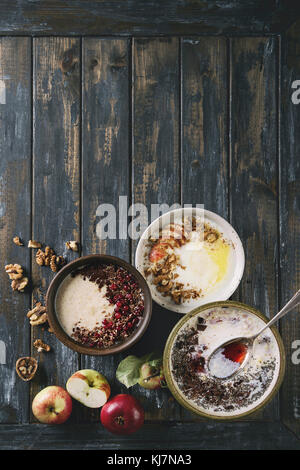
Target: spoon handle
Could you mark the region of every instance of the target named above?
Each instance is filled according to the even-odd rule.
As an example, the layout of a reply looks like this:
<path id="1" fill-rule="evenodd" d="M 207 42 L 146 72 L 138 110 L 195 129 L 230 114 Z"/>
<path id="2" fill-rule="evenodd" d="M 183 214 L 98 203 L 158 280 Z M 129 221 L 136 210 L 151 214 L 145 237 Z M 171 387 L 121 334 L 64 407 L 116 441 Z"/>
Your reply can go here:
<path id="1" fill-rule="evenodd" d="M 287 303 L 267 324 L 256 334 L 251 338 L 255 339 L 258 336 L 264 331 L 276 322 L 295 307 L 300 304 L 300 288 L 296 293 Z"/>

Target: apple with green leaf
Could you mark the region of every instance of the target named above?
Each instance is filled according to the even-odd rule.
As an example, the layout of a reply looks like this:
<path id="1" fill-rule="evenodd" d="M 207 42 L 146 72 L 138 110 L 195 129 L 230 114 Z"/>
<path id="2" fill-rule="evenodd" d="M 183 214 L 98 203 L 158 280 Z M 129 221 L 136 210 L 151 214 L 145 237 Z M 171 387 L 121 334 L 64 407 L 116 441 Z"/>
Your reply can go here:
<path id="1" fill-rule="evenodd" d="M 103 406 L 107 401 L 110 395 L 111 390 L 108 381 L 103 375 L 96 371 L 91 369 L 86 369 L 75 372 L 68 380 L 66 386 L 67 390 L 72 397 L 87 407 L 92 408 L 98 408 Z"/>
<path id="2" fill-rule="evenodd" d="M 138 383 L 141 387 L 152 390 L 166 387 L 166 384 L 163 371 L 162 358 L 158 357 L 156 353 L 151 353 L 139 358 L 132 355 L 128 356 L 123 360 L 120 363 L 117 369 L 116 374 L 117 379 L 128 388 Z"/>

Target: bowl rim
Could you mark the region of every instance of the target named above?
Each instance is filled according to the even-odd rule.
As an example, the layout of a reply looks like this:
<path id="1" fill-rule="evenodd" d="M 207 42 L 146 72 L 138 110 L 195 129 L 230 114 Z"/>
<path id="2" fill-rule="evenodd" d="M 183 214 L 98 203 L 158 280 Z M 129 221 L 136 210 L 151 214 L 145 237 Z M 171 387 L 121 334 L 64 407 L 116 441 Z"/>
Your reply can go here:
<path id="1" fill-rule="evenodd" d="M 171 210 L 159 216 L 147 226 L 139 240 L 135 254 L 135 267 L 143 274 L 143 258 L 144 254 L 143 247 L 143 241 L 148 237 L 148 233 L 155 224 L 159 224 L 162 218 L 172 214 L 176 215 L 183 211 L 186 211 L 196 215 L 198 211 L 203 211 L 203 215 L 213 219 L 222 229 L 222 226 L 227 228 L 230 233 L 235 246 L 235 251 L 238 257 L 238 263 L 236 263 L 236 282 L 225 293 L 221 292 L 216 289 L 215 298 L 213 302 L 220 300 L 227 300 L 235 292 L 239 285 L 243 276 L 245 267 L 245 254 L 242 242 L 237 232 L 229 222 L 217 213 L 200 207 L 183 207 Z M 171 311 L 185 315 L 189 313 L 187 310 L 183 311 L 181 306 L 174 303 L 174 306 L 170 303 L 164 303 L 164 297 L 158 294 L 153 285 L 146 279 L 150 289 L 153 300 L 161 306 Z M 205 303 L 193 308 L 197 308 L 209 302 Z"/>
<path id="2" fill-rule="evenodd" d="M 52 280 L 47 290 L 46 297 L 46 307 L 49 324 L 55 335 L 62 343 L 71 349 L 79 353 L 94 356 L 104 356 L 118 353 L 129 348 L 139 340 L 145 332 L 149 324 L 152 313 L 152 296 L 148 285 L 143 277 L 135 267 L 123 259 L 114 256 L 103 254 L 92 254 L 77 258 L 66 265 L 58 272 Z M 65 332 L 60 324 L 55 311 L 55 298 L 59 287 L 64 279 L 73 271 L 77 268 L 97 261 L 103 263 L 111 263 L 125 268 L 135 276 L 143 292 L 144 298 L 144 313 L 141 322 L 133 333 L 123 342 L 107 349 L 95 349 L 84 346 L 74 340 Z"/>
<path id="3" fill-rule="evenodd" d="M 196 414 L 205 418 L 222 421 L 230 420 L 230 421 L 242 419 L 259 411 L 267 405 L 278 391 L 282 383 L 284 377 L 286 365 L 286 360 L 285 351 L 282 339 L 278 331 L 275 326 L 271 326 L 270 328 L 273 333 L 279 349 L 280 364 L 278 376 L 275 384 L 273 388 L 263 401 L 253 408 L 238 415 L 233 416 L 213 415 L 200 410 L 182 397 L 184 396 L 180 394 L 174 384 L 169 363 L 172 346 L 179 330 L 189 319 L 203 311 L 210 308 L 226 306 L 227 307 L 239 307 L 254 314 L 266 323 L 270 320 L 257 309 L 241 302 L 227 300 L 208 303 L 194 309 L 178 321 L 172 330 L 166 342 L 166 343 L 163 355 L 163 367 L 166 381 L 169 389 L 174 397 L 182 406 Z"/>

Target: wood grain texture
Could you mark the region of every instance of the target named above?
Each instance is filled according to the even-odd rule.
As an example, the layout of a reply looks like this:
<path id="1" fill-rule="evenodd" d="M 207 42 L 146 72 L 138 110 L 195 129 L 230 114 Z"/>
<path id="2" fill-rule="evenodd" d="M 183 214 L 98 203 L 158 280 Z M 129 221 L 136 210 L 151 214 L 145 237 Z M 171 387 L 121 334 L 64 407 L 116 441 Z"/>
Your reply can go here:
<path id="1" fill-rule="evenodd" d="M 270 32 L 281 32 L 292 22 L 299 11 L 299 5 L 292 0 L 237 0 L 231 1 L 221 0 L 163 0 L 148 0 L 144 2 L 137 0 L 122 1 L 92 0 L 2 0 L 1 5 L 0 29 L 3 33 L 26 34 L 87 34 L 91 35 L 116 34 L 152 35 L 171 34 L 197 34 L 204 32 L 209 34 L 232 33 L 264 34 Z"/>
<path id="2" fill-rule="evenodd" d="M 230 187 L 231 205 L 231 220 L 243 243 L 246 261 L 244 275 L 238 291 L 233 297 L 257 308 L 268 316 L 273 316 L 277 311 L 277 296 L 278 248 L 277 241 L 278 225 L 277 214 L 278 206 L 277 168 L 276 71 L 276 38 L 257 38 L 253 39 L 232 39 L 232 82 L 231 113 L 232 121 L 231 150 L 232 154 Z M 277 416 L 278 401 L 274 399 L 264 413 L 266 417 Z"/>
<path id="3" fill-rule="evenodd" d="M 300 105 L 292 102 L 292 94 L 297 90 L 291 87 L 294 81 L 300 79 L 299 55 L 300 51 L 300 25 L 299 20 L 288 32 L 287 36 L 283 38 L 282 51 L 282 81 L 281 88 L 282 92 L 281 121 L 280 195 L 280 278 L 281 282 L 280 305 L 284 305 L 300 287 L 300 166 L 299 144 L 300 140 Z M 299 394 L 300 372 L 299 358 L 300 332 L 299 306 L 285 318 L 281 322 L 281 331 L 287 356 L 287 369 L 281 395 L 283 421 L 300 437 L 300 398 Z"/>
<path id="4" fill-rule="evenodd" d="M 0 340 L 5 342 L 6 350 L 6 358 L 2 358 L 6 363 L 0 365 L 1 382 L 0 387 L 0 423 L 24 422 L 28 420 L 29 403 L 28 390 L 28 385 L 19 379 L 15 371 L 15 363 L 18 357 L 28 355 L 30 348 L 30 331 L 29 324 L 26 314 L 30 301 L 30 289 L 23 293 L 13 292 L 10 286 L 10 281 L 4 269 L 4 264 L 17 263 L 22 265 L 26 273 L 30 278 L 30 251 L 25 247 L 17 247 L 12 240 L 15 235 L 20 236 L 25 242 L 30 237 L 31 221 L 30 214 L 31 202 L 31 42 L 29 38 L 0 38 L 0 82 L 1 86 L 0 113 L 0 257 L 1 261 L 0 280 L 1 289 L 0 294 L 1 311 L 0 316 Z"/>
<path id="5" fill-rule="evenodd" d="M 205 208 L 216 212 L 223 217 L 228 218 L 228 120 L 228 101 L 227 46 L 225 38 L 183 38 L 182 43 L 182 168 L 181 191 L 183 204 L 204 204 Z"/>
<path id="6" fill-rule="evenodd" d="M 129 57 L 129 43 L 127 39 L 83 39 L 83 99 L 82 164 L 82 228 L 83 254 L 104 253 L 120 257 L 129 261 L 129 241 L 125 232 L 125 239 L 119 239 L 120 216 L 127 226 L 127 208 L 123 209 L 119 207 L 119 196 L 128 196 L 129 192 L 130 163 L 129 152 L 129 72 L 130 68 Z M 82 357 L 82 368 L 92 368 L 98 370 L 106 376 L 112 388 L 112 394 L 120 393 L 120 384 L 116 382 L 115 372 L 118 364 L 123 357 L 119 354 L 114 356 L 98 357 Z M 98 206 L 104 204 L 110 204 L 112 210 L 116 210 L 117 219 L 115 239 L 101 239 L 98 231 L 99 223 L 107 214 L 103 212 L 97 212 Z M 99 410 L 88 410 L 87 419 L 99 421 Z"/>
<path id="7" fill-rule="evenodd" d="M 292 450 L 300 450 L 300 445 L 297 439 L 285 426 L 278 422 L 240 423 L 192 423 L 161 422 L 157 423 L 146 423 L 135 435 L 125 436 L 116 436 L 108 432 L 98 424 L 92 424 L 76 426 L 67 424 L 60 426 L 48 426 L 35 424 L 20 426 L 9 425 L 0 427 L 0 449 L 24 449 L 29 450 L 42 449 L 74 450 L 78 449 L 87 450 L 119 450 L 128 449 L 132 450 L 149 449 L 155 454 L 160 450 L 187 450 L 191 449 L 208 450 Z"/>
<path id="8" fill-rule="evenodd" d="M 176 38 L 164 39 L 135 39 L 133 46 L 133 58 L 134 62 L 133 81 L 133 171 L 132 177 L 133 203 L 137 205 L 142 202 L 148 209 L 148 218 L 150 224 L 151 204 L 163 204 L 171 206 L 176 203 L 180 203 L 179 135 L 179 42 Z M 179 318 L 178 314 L 165 310 L 154 303 L 151 322 L 143 338 L 132 350 L 139 356 L 155 350 L 162 352 L 169 333 Z M 170 396 L 168 390 L 148 391 L 136 387 L 133 391 L 141 400 L 147 411 L 147 416 L 153 419 L 176 419 L 180 415 L 179 407 Z M 141 217 L 141 233 L 148 224 L 147 217 Z M 134 264 L 134 255 L 137 241 L 133 241 L 132 260 Z"/>
<path id="9" fill-rule="evenodd" d="M 33 238 L 53 248 L 57 254 L 62 255 L 69 261 L 78 255 L 65 249 L 65 242 L 69 240 L 80 240 L 80 108 L 80 46 L 79 39 L 61 38 L 35 38 L 34 42 L 33 57 L 33 90 L 34 100 L 33 135 Z M 51 346 L 52 352 L 41 354 L 39 359 L 40 376 L 38 382 L 32 385 L 32 395 L 47 385 L 55 384 L 65 386 L 66 379 L 78 368 L 78 356 L 47 331 L 43 332 L 40 327 L 33 327 L 32 340 L 42 337 Z M 39 267 L 35 260 L 35 250 L 33 250 L 32 270 L 35 289 L 32 297 L 42 300 L 46 290 L 54 274 L 49 267 Z M 35 348 L 32 354 L 37 355 Z"/>

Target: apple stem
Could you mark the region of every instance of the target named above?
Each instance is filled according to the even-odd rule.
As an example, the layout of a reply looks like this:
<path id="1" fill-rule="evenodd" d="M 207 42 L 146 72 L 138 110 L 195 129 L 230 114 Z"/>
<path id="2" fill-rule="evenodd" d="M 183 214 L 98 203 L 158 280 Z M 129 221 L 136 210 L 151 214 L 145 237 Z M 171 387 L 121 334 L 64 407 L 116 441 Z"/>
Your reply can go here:
<path id="1" fill-rule="evenodd" d="M 148 377 L 143 379 L 145 381 L 143 382 L 148 382 L 150 379 L 155 377 L 159 375 L 159 371 L 157 369 L 156 372 L 153 374 L 149 376 Z"/>

